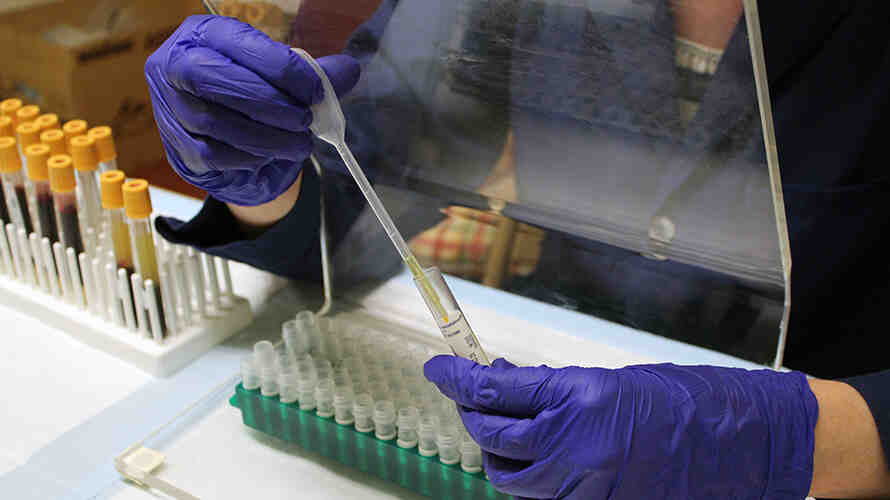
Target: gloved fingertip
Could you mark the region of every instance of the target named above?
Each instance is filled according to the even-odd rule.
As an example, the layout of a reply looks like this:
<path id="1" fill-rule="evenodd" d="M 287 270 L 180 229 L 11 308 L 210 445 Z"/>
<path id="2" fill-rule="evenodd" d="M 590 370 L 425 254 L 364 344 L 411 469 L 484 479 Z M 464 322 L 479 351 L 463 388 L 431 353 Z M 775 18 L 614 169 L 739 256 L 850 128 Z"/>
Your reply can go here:
<path id="1" fill-rule="evenodd" d="M 360 77 L 361 72 L 361 68 L 357 60 L 350 56 L 342 54 L 321 57 L 318 61 L 319 65 L 323 68 L 329 79 L 338 97 L 348 93 L 357 83 Z"/>
<path id="2" fill-rule="evenodd" d="M 424 376 L 431 382 L 438 385 L 444 382 L 447 378 L 455 357 L 452 355 L 436 355 L 424 364 Z"/>
<path id="3" fill-rule="evenodd" d="M 498 358 L 493 361 L 491 367 L 499 369 L 506 369 L 517 368 L 517 366 L 504 358 Z"/>

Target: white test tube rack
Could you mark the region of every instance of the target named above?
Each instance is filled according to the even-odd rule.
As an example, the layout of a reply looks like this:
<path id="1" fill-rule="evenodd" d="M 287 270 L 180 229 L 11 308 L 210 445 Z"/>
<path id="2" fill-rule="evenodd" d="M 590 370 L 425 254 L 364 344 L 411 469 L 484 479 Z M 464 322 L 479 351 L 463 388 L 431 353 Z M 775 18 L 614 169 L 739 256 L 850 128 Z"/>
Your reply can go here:
<path id="1" fill-rule="evenodd" d="M 0 232 L 0 300 L 3 304 L 30 315 L 87 344 L 124 360 L 155 376 L 166 376 L 173 373 L 214 346 L 247 326 L 253 318 L 248 300 L 234 295 L 228 261 L 155 238 L 160 284 L 118 268 L 104 231 L 87 240 L 97 241 L 96 245 L 77 255 L 73 250 L 9 223 Z M 156 286 L 160 288 L 163 304 L 157 304 Z"/>

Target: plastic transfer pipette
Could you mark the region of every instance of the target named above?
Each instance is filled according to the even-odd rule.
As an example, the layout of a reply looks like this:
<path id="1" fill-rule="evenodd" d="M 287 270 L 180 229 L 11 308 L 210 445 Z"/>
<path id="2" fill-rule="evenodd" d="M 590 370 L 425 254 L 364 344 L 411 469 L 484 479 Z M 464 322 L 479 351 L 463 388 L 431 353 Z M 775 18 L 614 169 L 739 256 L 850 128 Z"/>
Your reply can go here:
<path id="1" fill-rule="evenodd" d="M 448 323 L 449 317 L 438 295 L 388 213 L 345 142 L 345 120 L 335 92 L 325 72 L 309 54 L 301 49 L 294 48 L 293 50 L 312 67 L 322 82 L 324 89 L 324 100 L 310 107 L 313 113 L 313 121 L 310 128 L 315 135 L 335 147 L 366 198 L 370 206 L 402 258 L 411 271 L 430 307 L 435 310 L 437 321 Z"/>

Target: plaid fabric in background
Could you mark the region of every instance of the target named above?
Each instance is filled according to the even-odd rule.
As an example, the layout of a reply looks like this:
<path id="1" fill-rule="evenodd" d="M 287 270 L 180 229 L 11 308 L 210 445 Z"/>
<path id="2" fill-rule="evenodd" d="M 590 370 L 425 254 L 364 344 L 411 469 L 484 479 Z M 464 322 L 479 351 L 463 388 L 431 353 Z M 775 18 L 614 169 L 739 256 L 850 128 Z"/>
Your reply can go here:
<path id="1" fill-rule="evenodd" d="M 490 213 L 458 206 L 451 206 L 442 211 L 448 216 L 437 225 L 419 234 L 409 242 L 411 249 L 420 262 L 426 266 L 434 265 L 440 268 L 443 272 L 479 282 L 484 276 L 488 256 L 495 238 L 498 217 Z M 541 247 L 545 231 L 525 224 L 518 224 L 516 229 L 510 254 L 507 276 L 527 276 L 533 272 L 540 257 Z"/>

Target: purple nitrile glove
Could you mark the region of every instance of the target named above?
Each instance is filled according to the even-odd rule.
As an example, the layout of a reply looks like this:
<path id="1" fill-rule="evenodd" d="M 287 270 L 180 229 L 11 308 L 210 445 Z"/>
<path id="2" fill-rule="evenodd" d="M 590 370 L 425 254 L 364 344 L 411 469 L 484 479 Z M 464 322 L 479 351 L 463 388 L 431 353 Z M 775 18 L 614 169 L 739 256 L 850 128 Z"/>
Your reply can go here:
<path id="1" fill-rule="evenodd" d="M 619 369 L 581 368 L 517 367 L 500 358 L 490 367 L 452 356 L 436 356 L 424 365 L 425 376 L 462 407 L 460 413 L 467 430 L 483 449 L 484 467 L 494 487 L 508 494 L 531 498 L 616 499 L 803 499 L 808 494 L 813 472 L 814 430 L 818 413 L 818 404 L 803 374 L 703 366 L 680 366 L 669 364 L 631 366 Z"/>
<path id="2" fill-rule="evenodd" d="M 216 199 L 240 205 L 256 205 L 271 201 L 288 189 L 296 179 L 312 148 L 312 139 L 308 128 L 313 118 L 309 106 L 323 99 L 323 86 L 312 68 L 284 44 L 274 41 L 248 24 L 226 17 L 199 15 L 187 18 L 172 36 L 147 59 L 145 70 L 156 120 L 168 159 L 176 172 L 189 183 L 207 191 Z M 356 60 L 343 54 L 318 59 L 339 96 L 349 91 L 358 81 L 360 68 Z"/>

